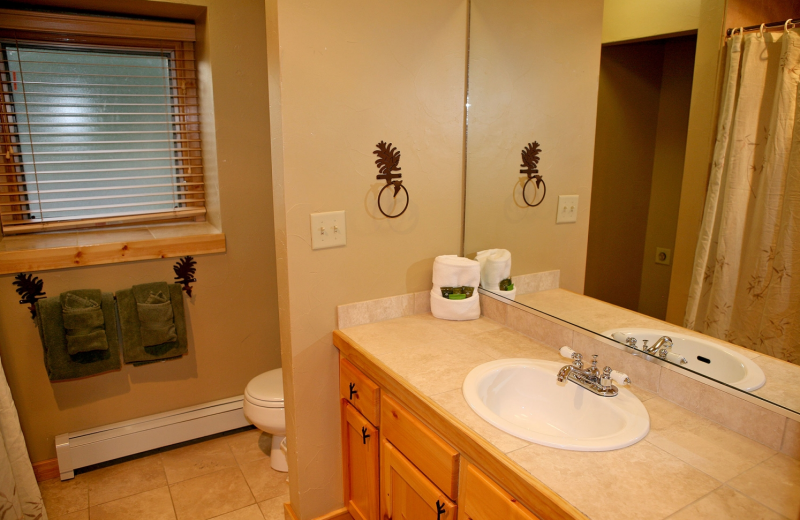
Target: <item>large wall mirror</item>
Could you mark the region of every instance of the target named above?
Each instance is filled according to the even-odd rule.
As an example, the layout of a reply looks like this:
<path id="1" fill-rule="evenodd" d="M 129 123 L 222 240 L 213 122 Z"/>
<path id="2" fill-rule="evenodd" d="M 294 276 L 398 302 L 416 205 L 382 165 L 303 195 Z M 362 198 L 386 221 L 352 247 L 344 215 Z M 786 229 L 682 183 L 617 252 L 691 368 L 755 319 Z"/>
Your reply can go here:
<path id="1" fill-rule="evenodd" d="M 471 0 L 464 253 L 483 262 L 482 292 L 555 317 L 608 338 L 656 362 L 668 363 L 800 414 L 800 204 L 800 111 L 797 70 L 800 66 L 800 26 L 769 23 L 800 16 L 794 1 L 750 2 L 738 0 L 605 1 L 605 7 L 567 1 L 547 3 L 547 24 L 539 22 L 542 5 L 524 0 Z M 603 17 L 602 29 L 584 20 Z"/>

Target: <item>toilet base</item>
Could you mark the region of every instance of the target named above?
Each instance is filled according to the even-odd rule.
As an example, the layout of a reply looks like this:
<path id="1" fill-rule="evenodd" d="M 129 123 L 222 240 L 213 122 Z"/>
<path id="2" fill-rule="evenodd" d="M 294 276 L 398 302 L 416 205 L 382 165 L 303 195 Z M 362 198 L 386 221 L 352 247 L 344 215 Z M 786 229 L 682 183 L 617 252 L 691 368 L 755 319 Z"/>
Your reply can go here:
<path id="1" fill-rule="evenodd" d="M 281 442 L 287 437 L 283 436 L 273 435 L 270 455 L 271 459 L 271 467 L 275 470 L 281 472 L 288 472 L 288 465 L 286 455 L 281 448 Z"/>

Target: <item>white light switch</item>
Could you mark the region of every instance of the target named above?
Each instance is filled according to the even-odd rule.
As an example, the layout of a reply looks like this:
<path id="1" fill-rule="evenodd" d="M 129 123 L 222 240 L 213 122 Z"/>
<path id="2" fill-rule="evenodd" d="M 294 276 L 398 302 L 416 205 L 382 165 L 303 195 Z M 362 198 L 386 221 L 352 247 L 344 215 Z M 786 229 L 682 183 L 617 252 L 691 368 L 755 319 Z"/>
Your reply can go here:
<path id="1" fill-rule="evenodd" d="M 557 223 L 573 223 L 577 221 L 579 195 L 560 195 L 558 201 Z"/>
<path id="2" fill-rule="evenodd" d="M 346 234 L 345 211 L 333 211 L 335 212 L 315 213 L 310 215 L 311 221 L 312 250 L 342 246 L 346 245 Z"/>

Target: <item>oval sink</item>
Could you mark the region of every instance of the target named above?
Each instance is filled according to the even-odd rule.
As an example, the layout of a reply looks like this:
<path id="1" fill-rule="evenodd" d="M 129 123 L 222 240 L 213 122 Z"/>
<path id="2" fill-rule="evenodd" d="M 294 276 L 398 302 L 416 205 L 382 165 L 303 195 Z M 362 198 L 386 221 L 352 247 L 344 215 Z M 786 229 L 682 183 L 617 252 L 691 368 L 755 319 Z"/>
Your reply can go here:
<path id="1" fill-rule="evenodd" d="M 467 376 L 463 385 L 463 394 L 470 407 L 485 420 L 505 432 L 531 442 L 555 448 L 579 451 L 606 451 L 627 447 L 641 440 L 649 431 L 649 415 L 643 404 L 628 390 L 620 388 L 617 397 L 601 397 L 571 382 L 558 383 L 555 376 L 565 363 L 530 359 L 504 359 L 486 363 L 475 368 Z"/>
<path id="2" fill-rule="evenodd" d="M 654 344 L 661 336 L 668 336 L 674 341 L 671 351 L 684 357 L 689 363 L 680 366 L 742 390 L 753 391 L 763 386 L 767 380 L 762 369 L 750 359 L 734 350 L 708 340 L 670 331 L 642 328 L 621 328 L 606 331 L 602 334 L 611 338 L 613 333 L 620 333 L 628 337 L 633 337 L 637 339 L 637 349 L 641 348 L 643 340 L 647 340 L 650 345 Z"/>

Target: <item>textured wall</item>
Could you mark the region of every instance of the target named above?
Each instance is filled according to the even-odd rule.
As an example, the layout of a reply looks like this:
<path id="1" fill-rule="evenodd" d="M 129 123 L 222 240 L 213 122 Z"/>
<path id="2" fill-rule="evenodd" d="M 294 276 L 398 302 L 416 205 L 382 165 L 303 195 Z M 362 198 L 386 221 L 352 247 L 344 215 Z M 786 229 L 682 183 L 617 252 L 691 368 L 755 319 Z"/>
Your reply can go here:
<path id="1" fill-rule="evenodd" d="M 206 159 L 213 171 L 216 162 L 223 229 L 227 236 L 227 253 L 199 257 L 195 297 L 186 304 L 190 329 L 190 353 L 184 359 L 136 368 L 126 366 L 121 371 L 76 381 L 50 384 L 42 360 L 42 347 L 27 310 L 17 303 L 10 276 L 0 277 L 3 297 L 0 301 L 0 354 L 19 412 L 28 447 L 34 462 L 55 457 L 54 440 L 55 435 L 242 394 L 248 380 L 261 372 L 280 366 L 270 165 L 268 100 L 264 89 L 255 87 L 267 82 L 264 5 L 260 0 L 185 0 L 186 4 L 208 6 L 206 21 L 201 23 L 203 55 L 197 68 L 205 79 L 200 95 L 213 96 L 215 114 L 204 114 L 205 135 L 216 139 L 216 158 L 209 148 Z M 65 290 L 91 288 L 113 291 L 139 283 L 172 279 L 172 259 L 35 273 L 44 279 L 48 295 L 54 296 Z M 139 13 L 161 13 L 159 2 L 129 2 L 126 7 L 136 7 Z M 82 2 L 58 2 L 62 5 L 80 6 Z M 213 91 L 207 81 L 213 75 Z"/>
<path id="2" fill-rule="evenodd" d="M 337 350 L 332 346 L 331 333 L 336 327 L 336 305 L 430 289 L 432 260 L 436 255 L 458 253 L 460 246 L 462 199 L 462 161 L 467 23 L 466 0 L 323 1 L 269 0 L 267 4 L 270 56 L 272 122 L 274 131 L 276 195 L 279 283 L 289 294 L 280 298 L 285 378 L 289 433 L 292 505 L 303 520 L 320 516 L 342 505 Z M 403 217 L 391 221 L 379 215 L 374 199 L 383 181 L 377 181 L 374 150 L 379 140 L 391 141 L 402 153 L 401 163 L 404 183 L 411 195 L 411 205 Z M 347 247 L 311 251 L 310 212 L 346 210 Z"/>
<path id="3" fill-rule="evenodd" d="M 646 38 L 695 30 L 699 27 L 701 0 L 605 0 L 603 21 L 602 42 L 607 43 Z"/>
<path id="4" fill-rule="evenodd" d="M 663 42 L 649 41 L 623 45 L 605 46 L 602 51 L 596 142 L 595 151 L 585 290 L 586 295 L 633 310 L 638 308 L 650 198 L 656 143 L 664 52 Z"/>
<path id="5" fill-rule="evenodd" d="M 666 316 L 671 270 L 671 265 L 655 264 L 656 251 L 659 247 L 674 250 L 681 191 L 692 87 L 693 65 L 697 39 L 693 36 L 669 39 L 664 42 L 664 63 L 659 102 L 658 123 L 655 144 L 650 201 L 644 250 L 641 285 L 638 311 L 663 320 Z"/>
<path id="6" fill-rule="evenodd" d="M 603 1 L 569 0 L 550 2 L 472 0 L 470 51 L 469 121 L 467 165 L 465 251 L 467 255 L 489 248 L 505 248 L 512 252 L 512 275 L 560 269 L 562 287 L 578 292 L 583 291 L 593 163 Z M 546 182 L 547 194 L 543 204 L 529 209 L 522 200 L 520 181 L 521 148 L 533 140 L 540 142 L 542 151 L 539 169 Z M 574 224 L 556 224 L 558 195 L 580 195 L 578 222 Z"/>

